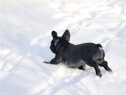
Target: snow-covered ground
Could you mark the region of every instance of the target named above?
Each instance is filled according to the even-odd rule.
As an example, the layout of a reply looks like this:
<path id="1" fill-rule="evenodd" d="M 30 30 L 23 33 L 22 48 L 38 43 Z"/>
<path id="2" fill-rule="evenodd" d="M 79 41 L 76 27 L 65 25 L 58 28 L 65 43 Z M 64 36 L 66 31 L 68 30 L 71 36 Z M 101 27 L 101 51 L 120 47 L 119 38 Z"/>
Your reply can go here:
<path id="1" fill-rule="evenodd" d="M 126 0 L 0 0 L 0 95 L 126 95 Z M 106 53 L 106 60 L 108 61 L 109 65 L 113 71 L 113 74 L 110 74 L 100 67 L 102 74 L 102 78 L 97 77 L 93 68 L 87 66 L 85 71 L 69 68 L 63 64 L 55 65 L 44 64 L 43 61 L 49 61 L 55 56 L 49 49 L 51 39 L 52 41 L 51 31 L 54 30 L 58 32 L 59 36 L 63 34 L 66 29 L 69 29 L 71 36 L 70 42 L 76 44 L 84 43 L 88 42 L 101 43 Z"/>

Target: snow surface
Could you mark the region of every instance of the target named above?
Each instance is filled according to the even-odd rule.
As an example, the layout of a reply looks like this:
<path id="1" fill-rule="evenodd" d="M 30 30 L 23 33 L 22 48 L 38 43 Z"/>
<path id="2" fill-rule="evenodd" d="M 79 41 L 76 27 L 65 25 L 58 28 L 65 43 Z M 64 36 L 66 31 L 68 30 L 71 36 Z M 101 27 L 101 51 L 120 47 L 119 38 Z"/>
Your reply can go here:
<path id="1" fill-rule="evenodd" d="M 0 95 L 126 95 L 126 0 L 0 0 Z M 55 55 L 49 50 L 50 42 L 52 39 L 51 35 L 51 31 L 54 30 L 61 36 L 66 29 L 69 29 L 71 36 L 70 42 L 76 44 L 84 43 L 88 42 L 101 43 L 106 53 L 106 60 L 108 61 L 109 65 L 113 71 L 113 74 L 110 74 L 100 67 L 103 77 L 99 78 L 95 73 L 94 68 L 87 66 L 85 71 L 69 68 L 63 64 L 55 65 L 44 64 L 43 61 L 50 61 Z"/>

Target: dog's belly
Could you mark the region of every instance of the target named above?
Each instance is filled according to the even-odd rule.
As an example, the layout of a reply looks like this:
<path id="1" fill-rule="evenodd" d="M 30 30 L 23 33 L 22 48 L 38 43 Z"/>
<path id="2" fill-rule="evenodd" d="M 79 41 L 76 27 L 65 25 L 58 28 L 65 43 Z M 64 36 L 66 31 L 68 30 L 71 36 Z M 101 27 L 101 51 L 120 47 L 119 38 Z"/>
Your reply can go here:
<path id="1" fill-rule="evenodd" d="M 79 68 L 81 66 L 85 66 L 87 64 L 82 60 L 78 61 L 74 62 L 76 61 L 64 61 L 62 62 L 68 66 L 68 67 L 75 68 Z"/>

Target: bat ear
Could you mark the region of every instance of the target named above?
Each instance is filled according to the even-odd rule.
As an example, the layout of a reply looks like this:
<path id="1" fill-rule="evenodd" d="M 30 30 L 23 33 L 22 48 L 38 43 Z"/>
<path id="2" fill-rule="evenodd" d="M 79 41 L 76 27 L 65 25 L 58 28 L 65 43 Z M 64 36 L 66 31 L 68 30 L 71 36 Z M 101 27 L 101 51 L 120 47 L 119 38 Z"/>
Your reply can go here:
<path id="1" fill-rule="evenodd" d="M 62 38 L 66 39 L 68 42 L 70 39 L 70 34 L 69 30 L 66 30 L 62 36 Z"/>
<path id="2" fill-rule="evenodd" d="M 57 38 L 57 33 L 54 31 L 52 31 L 52 36 L 53 38 Z"/>

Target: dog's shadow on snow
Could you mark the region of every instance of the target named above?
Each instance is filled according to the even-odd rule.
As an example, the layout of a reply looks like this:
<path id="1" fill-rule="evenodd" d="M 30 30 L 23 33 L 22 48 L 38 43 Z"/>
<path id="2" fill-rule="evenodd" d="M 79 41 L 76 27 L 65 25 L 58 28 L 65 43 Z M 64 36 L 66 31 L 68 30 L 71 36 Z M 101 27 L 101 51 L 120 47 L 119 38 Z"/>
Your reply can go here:
<path id="1" fill-rule="evenodd" d="M 68 79 L 68 81 L 63 80 L 60 84 L 52 88 L 49 94 L 50 95 L 54 95 L 59 91 L 65 88 L 67 89 L 67 86 L 68 88 L 73 86 L 75 90 L 76 89 L 78 88 L 75 86 L 73 85 L 75 85 L 83 79 L 85 78 L 86 80 L 89 75 L 91 76 L 89 77 L 94 77 L 95 76 L 95 72 L 93 68 L 89 68 L 87 69 L 85 70 L 87 71 L 82 71 L 82 73 L 78 73 L 80 74 L 72 77 L 73 78 Z M 74 90 L 74 92 L 71 90 L 69 90 L 69 92 L 75 94 L 76 93 L 76 95 L 79 93 L 76 92 Z M 103 71 L 102 74 L 105 74 L 105 69 L 104 72 L 102 68 L 101 70 Z M 83 86 L 85 86 L 84 83 L 81 82 Z M 90 92 L 89 90 L 88 92 Z M 66 68 L 67 68 L 67 67 L 66 66 Z M 70 76 L 69 75 L 69 77 L 70 77 Z M 97 77 L 97 76 L 96 75 L 96 77 Z M 100 78 L 99 77 L 99 79 L 100 79 Z M 87 88 L 87 90 L 88 90 L 88 89 Z M 40 91 L 40 93 L 41 93 L 41 92 Z"/>
<path id="2" fill-rule="evenodd" d="M 86 75 L 84 76 L 81 74 L 76 76 L 75 76 L 71 79 L 68 81 L 64 81 L 60 84 L 53 88 L 53 89 L 50 93 L 49 95 L 55 95 L 55 93 L 56 93 L 60 90 L 70 86 L 74 85 L 82 79 L 83 77 L 86 77 Z M 71 91 L 73 90 L 68 90 L 72 93 L 75 94 L 76 92 Z M 75 88 L 76 88 L 76 87 L 75 86 Z"/>

